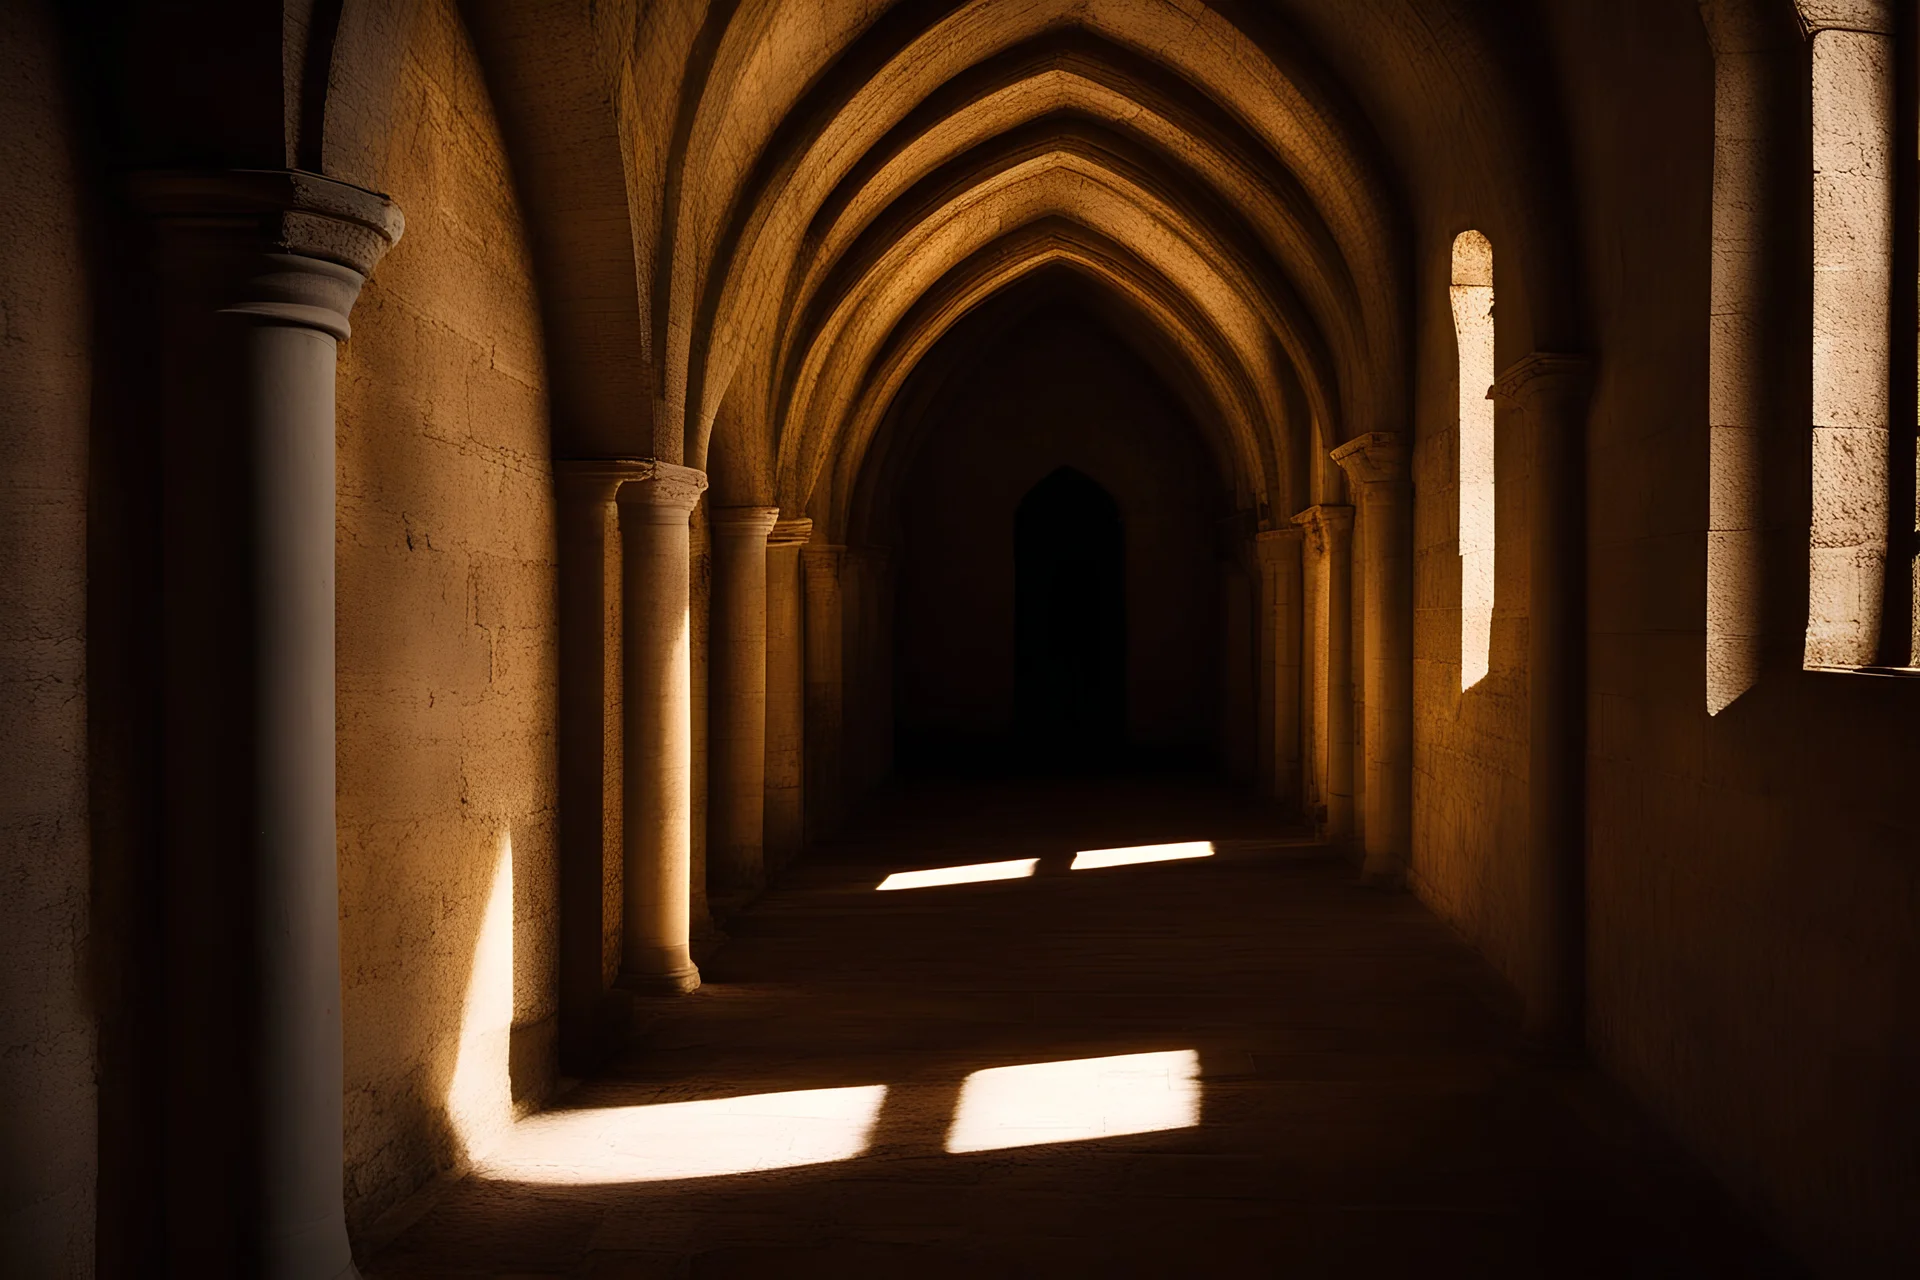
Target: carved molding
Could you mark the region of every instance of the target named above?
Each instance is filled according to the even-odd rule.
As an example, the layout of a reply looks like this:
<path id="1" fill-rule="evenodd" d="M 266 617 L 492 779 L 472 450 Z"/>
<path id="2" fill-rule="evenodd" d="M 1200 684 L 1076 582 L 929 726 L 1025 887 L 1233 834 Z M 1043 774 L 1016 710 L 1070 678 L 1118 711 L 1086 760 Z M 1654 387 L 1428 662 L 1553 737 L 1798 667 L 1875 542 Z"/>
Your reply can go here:
<path id="1" fill-rule="evenodd" d="M 1373 432 L 1359 436 L 1332 450 L 1329 455 L 1345 472 L 1350 482 L 1359 485 L 1395 484 L 1406 479 L 1409 471 L 1409 450 L 1405 437 L 1399 433 Z"/>
<path id="2" fill-rule="evenodd" d="M 213 171 L 145 171 L 130 176 L 134 201 L 152 216 L 178 227 L 257 236 L 259 249 L 338 263 L 366 277 L 403 235 L 405 218 L 397 205 L 386 196 L 316 174 L 295 170 L 217 170 Z"/>
<path id="3" fill-rule="evenodd" d="M 1536 352 L 1515 363 L 1502 373 L 1489 390 L 1488 397 L 1501 407 L 1529 411 L 1544 397 L 1585 397 L 1591 389 L 1593 373 L 1592 361 L 1587 356 L 1571 353 Z"/>
<path id="4" fill-rule="evenodd" d="M 1320 504 L 1308 508 L 1292 517 L 1294 524 L 1300 528 L 1306 540 L 1308 548 L 1317 556 L 1325 555 L 1331 546 L 1349 539 L 1354 524 L 1354 509 L 1345 505 Z"/>
<path id="5" fill-rule="evenodd" d="M 765 539 L 778 523 L 779 511 L 778 507 L 732 507 L 710 508 L 707 517 L 709 527 L 715 536 Z"/>
<path id="6" fill-rule="evenodd" d="M 774 523 L 769 534 L 768 541 L 770 547 L 801 546 L 809 542 L 812 536 L 813 522 L 809 517 L 781 518 Z"/>
<path id="7" fill-rule="evenodd" d="M 623 508 L 657 508 L 664 512 L 691 514 L 708 484 L 705 473 L 694 469 L 654 459 L 640 460 L 641 472 L 625 479 L 618 491 L 618 501 Z"/>

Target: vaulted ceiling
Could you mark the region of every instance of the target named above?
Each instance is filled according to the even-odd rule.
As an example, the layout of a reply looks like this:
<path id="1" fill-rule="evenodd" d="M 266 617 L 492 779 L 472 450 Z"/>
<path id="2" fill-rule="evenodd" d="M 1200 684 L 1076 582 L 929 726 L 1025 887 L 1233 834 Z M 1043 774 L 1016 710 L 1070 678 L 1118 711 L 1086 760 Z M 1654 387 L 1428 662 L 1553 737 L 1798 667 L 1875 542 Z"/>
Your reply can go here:
<path id="1" fill-rule="evenodd" d="M 1529 79 L 1524 24 L 1456 0 L 1297 0 L 1265 5 L 1217 0 L 742 0 L 582 4 L 575 0 L 472 0 L 463 6 L 489 79 L 533 237 L 554 380 L 556 451 L 566 456 L 651 455 L 709 468 L 719 503 L 773 503 L 843 529 L 874 439 L 916 366 L 963 317 L 1035 273 L 1067 271 L 1158 368 L 1207 435 L 1236 504 L 1268 524 L 1312 501 L 1312 469 L 1329 446 L 1361 432 L 1408 429 L 1414 372 L 1412 310 L 1422 215 L 1486 226 L 1524 284 L 1502 321 L 1532 329 L 1535 343 L 1575 328 L 1552 148 L 1554 110 Z M 378 186 L 378 172 L 351 172 L 378 120 L 378 68 L 355 73 L 335 49 L 322 148 L 338 175 Z M 371 21 L 349 0 L 341 40 Z"/>

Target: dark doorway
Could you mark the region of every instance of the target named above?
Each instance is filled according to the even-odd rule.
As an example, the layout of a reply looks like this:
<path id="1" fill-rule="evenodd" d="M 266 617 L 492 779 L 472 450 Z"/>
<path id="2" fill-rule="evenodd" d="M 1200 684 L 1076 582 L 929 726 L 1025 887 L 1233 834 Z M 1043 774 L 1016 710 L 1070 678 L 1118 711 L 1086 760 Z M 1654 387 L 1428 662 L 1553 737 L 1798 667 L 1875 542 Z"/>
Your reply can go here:
<path id="1" fill-rule="evenodd" d="M 1126 641 L 1124 532 L 1118 505 L 1105 489 L 1079 471 L 1063 466 L 1038 483 L 1022 500 L 1016 512 L 1016 721 L 1020 746 L 1031 762 L 1070 770 L 1111 764 L 1124 754 L 1126 725 Z"/>

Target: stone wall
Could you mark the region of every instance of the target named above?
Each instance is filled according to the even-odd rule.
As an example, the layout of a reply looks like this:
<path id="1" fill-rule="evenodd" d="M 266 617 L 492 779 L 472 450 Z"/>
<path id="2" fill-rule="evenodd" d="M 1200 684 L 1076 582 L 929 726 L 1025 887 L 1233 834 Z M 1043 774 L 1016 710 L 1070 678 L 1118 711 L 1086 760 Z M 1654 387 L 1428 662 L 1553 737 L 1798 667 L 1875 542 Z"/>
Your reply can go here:
<path id="1" fill-rule="evenodd" d="M 0 1100 L 0 1273 L 49 1277 L 91 1275 L 94 1251 L 96 1042 L 88 981 L 90 871 L 86 659 L 88 438 L 91 370 L 90 285 L 82 255 L 82 210 L 72 117 L 57 72 L 61 60 L 50 5 L 27 3 L 0 6 L 0 170 L 7 178 L 7 222 L 0 236 Z"/>
<path id="2" fill-rule="evenodd" d="M 1709 449 L 1707 395 L 1713 64 L 1694 6 L 1638 0 L 1631 4 L 1563 3 L 1557 28 L 1587 213 L 1587 264 L 1603 362 L 1590 433 L 1589 1034 L 1598 1056 L 1822 1275 L 1901 1275 L 1920 1263 L 1920 1113 L 1912 1094 L 1920 1037 L 1920 813 L 1913 801 L 1920 765 L 1920 680 L 1800 671 L 1797 647 L 1808 560 L 1805 526 L 1780 532 L 1766 577 L 1786 623 L 1757 685 L 1711 716 L 1705 694 L 1705 580 Z M 1770 475 L 1769 484 L 1799 489 L 1784 505 L 1805 507 L 1807 474 Z M 1801 282 L 1777 282 L 1774 305 L 1803 306 Z M 1806 350 L 1785 345 L 1771 358 L 1804 368 Z"/>
<path id="3" fill-rule="evenodd" d="M 514 1112 L 550 1090 L 555 1069 L 555 557 L 545 364 L 527 241 L 499 134 L 475 57 L 450 0 L 422 0 L 398 92 L 386 180 L 407 218 L 407 233 L 362 294 L 341 358 L 338 475 L 339 814 L 349 1220 L 357 1232 L 436 1174 L 485 1149 Z"/>

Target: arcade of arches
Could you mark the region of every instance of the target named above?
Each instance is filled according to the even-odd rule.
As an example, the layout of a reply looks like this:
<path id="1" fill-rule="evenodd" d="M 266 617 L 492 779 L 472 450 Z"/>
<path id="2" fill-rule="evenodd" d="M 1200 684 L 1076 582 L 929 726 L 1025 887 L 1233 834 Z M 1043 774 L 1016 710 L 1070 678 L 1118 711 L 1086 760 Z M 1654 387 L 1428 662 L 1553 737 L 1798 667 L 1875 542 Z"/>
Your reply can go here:
<path id="1" fill-rule="evenodd" d="M 1193 1274 L 1910 1275 L 1920 1269 L 1920 705 L 1915 433 L 1920 281 L 1920 19 L 1888 0 L 0 0 L 0 870 L 0 1272 L 24 1276 Z"/>

